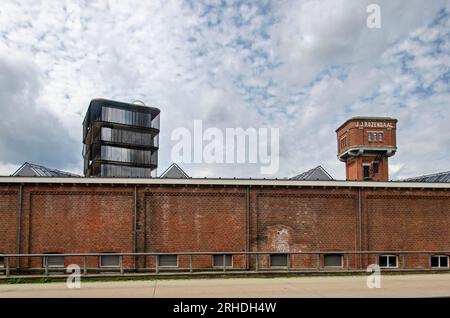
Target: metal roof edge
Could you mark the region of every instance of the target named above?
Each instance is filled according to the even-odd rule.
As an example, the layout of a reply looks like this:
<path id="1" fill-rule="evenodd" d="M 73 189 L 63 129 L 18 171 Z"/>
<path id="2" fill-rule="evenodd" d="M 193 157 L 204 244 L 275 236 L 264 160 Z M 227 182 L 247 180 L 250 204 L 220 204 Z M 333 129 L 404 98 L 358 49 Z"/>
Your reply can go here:
<path id="1" fill-rule="evenodd" d="M 21 184 L 101 184 L 105 185 L 110 184 L 154 185 L 213 185 L 224 186 L 228 185 L 233 186 L 280 186 L 303 187 L 352 187 L 375 188 L 435 188 L 450 189 L 450 183 L 434 183 L 416 182 L 394 181 L 385 182 L 369 181 L 357 181 L 335 180 L 326 181 L 312 180 L 273 179 L 243 179 L 221 178 L 198 178 L 180 179 L 158 178 L 117 178 L 73 177 L 22 177 L 0 176 L 0 184 L 10 184 L 14 183 Z"/>

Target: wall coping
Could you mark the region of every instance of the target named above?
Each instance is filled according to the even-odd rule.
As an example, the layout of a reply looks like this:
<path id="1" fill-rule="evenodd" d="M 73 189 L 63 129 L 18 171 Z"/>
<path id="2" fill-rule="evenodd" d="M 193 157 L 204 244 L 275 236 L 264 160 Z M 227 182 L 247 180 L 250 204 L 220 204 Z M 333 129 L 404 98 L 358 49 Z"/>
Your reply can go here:
<path id="1" fill-rule="evenodd" d="M 377 181 L 356 181 L 334 180 L 329 181 L 309 180 L 275 179 L 261 179 L 205 178 L 174 179 L 164 178 L 117 178 L 75 177 L 30 177 L 0 176 L 0 184 L 61 184 L 108 185 L 184 185 L 201 186 L 199 185 L 220 186 L 271 186 L 294 187 L 320 187 L 365 188 L 403 188 L 426 189 L 450 189 L 450 183 L 436 183 L 416 182 L 394 181 L 383 182 Z"/>

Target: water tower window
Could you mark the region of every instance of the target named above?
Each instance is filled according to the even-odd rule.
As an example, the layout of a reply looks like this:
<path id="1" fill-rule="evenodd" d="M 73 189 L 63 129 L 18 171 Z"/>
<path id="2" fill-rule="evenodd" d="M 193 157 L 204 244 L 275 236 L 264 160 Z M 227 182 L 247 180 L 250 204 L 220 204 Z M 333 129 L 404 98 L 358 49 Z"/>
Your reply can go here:
<path id="1" fill-rule="evenodd" d="M 340 144 L 341 148 L 342 149 L 346 147 L 348 143 L 347 140 L 347 136 L 343 136 L 345 137 L 342 137 Z"/>
<path id="2" fill-rule="evenodd" d="M 370 165 L 364 165 L 363 168 L 364 175 L 364 179 L 370 178 Z"/>
<path id="3" fill-rule="evenodd" d="M 374 175 L 377 175 L 379 172 L 379 163 L 378 161 L 374 161 L 373 164 L 373 171 Z"/>

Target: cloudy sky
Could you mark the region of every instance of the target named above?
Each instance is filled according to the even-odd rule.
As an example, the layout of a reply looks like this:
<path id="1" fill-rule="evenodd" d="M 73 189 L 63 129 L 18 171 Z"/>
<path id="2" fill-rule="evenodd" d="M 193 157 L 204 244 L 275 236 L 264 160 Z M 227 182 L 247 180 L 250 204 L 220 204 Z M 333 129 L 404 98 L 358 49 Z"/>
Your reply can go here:
<path id="1" fill-rule="evenodd" d="M 171 133 L 177 127 L 192 128 L 194 119 L 203 120 L 204 127 L 280 127 L 280 169 L 274 177 L 289 177 L 321 163 L 335 178 L 344 178 L 344 164 L 336 159 L 335 129 L 348 117 L 360 115 L 390 116 L 398 118 L 398 152 L 390 161 L 391 179 L 450 170 L 450 1 L 373 0 L 275 1 L 197 1 L 141 1 L 19 1 L 1 0 L 0 10 L 0 174 L 10 174 L 22 163 L 27 161 L 78 173 L 82 172 L 81 124 L 90 100 L 99 97 L 129 102 L 138 99 L 161 109 L 160 171 L 169 165 L 172 146 Z M 191 176 L 260 177 L 258 165 L 241 165 L 181 164 Z M 381 7 L 381 29 L 368 29 L 366 6 L 375 2 Z"/>

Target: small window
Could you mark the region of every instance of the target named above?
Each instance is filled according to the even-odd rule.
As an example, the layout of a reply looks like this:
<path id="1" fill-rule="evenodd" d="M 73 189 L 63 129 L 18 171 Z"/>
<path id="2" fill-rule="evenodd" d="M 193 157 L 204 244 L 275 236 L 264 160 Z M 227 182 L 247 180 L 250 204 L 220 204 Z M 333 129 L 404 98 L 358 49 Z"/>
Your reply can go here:
<path id="1" fill-rule="evenodd" d="M 365 179 L 370 178 L 370 165 L 363 165 L 363 169 L 364 177 Z"/>
<path id="2" fill-rule="evenodd" d="M 379 172 L 379 163 L 380 162 L 377 161 L 373 162 L 373 171 L 374 175 L 377 175 Z"/>
<path id="3" fill-rule="evenodd" d="M 398 266 L 398 257 L 395 255 L 383 255 L 379 256 L 379 266 L 383 268 L 397 268 Z"/>
<path id="4" fill-rule="evenodd" d="M 225 256 L 225 266 L 228 267 L 232 267 L 232 255 L 214 255 L 213 258 L 213 266 L 216 267 L 223 267 L 223 262 Z"/>
<path id="5" fill-rule="evenodd" d="M 342 149 L 346 148 L 348 144 L 347 140 L 347 136 L 343 136 L 345 137 L 342 137 L 340 147 L 341 145 L 341 149 Z"/>
<path id="6" fill-rule="evenodd" d="M 288 265 L 288 258 L 287 254 L 272 254 L 274 255 L 270 255 L 270 267 L 287 267 Z"/>
<path id="7" fill-rule="evenodd" d="M 324 266 L 327 267 L 342 267 L 342 260 L 343 258 L 341 254 L 328 254 L 324 255 Z"/>
<path id="8" fill-rule="evenodd" d="M 379 132 L 378 134 L 379 138 L 379 142 L 383 142 L 383 132 Z"/>
<path id="9" fill-rule="evenodd" d="M 158 257 L 158 261 L 159 267 L 178 267 L 178 259 L 177 255 L 159 255 Z"/>
<path id="10" fill-rule="evenodd" d="M 372 133 L 370 132 L 368 132 L 368 141 L 371 142 L 372 140 Z"/>
<path id="11" fill-rule="evenodd" d="M 449 257 L 445 255 L 436 255 L 431 257 L 431 267 L 436 268 L 448 268 L 449 266 Z"/>
<path id="12" fill-rule="evenodd" d="M 373 132 L 373 141 L 376 142 L 377 140 L 377 132 Z"/>
<path id="13" fill-rule="evenodd" d="M 50 268 L 64 268 L 64 256 L 56 255 L 51 255 L 53 256 L 48 256 L 44 257 L 44 267 L 46 266 Z"/>
<path id="14" fill-rule="evenodd" d="M 117 255 L 102 255 L 104 256 L 100 256 L 100 267 L 119 267 L 120 265 L 120 257 Z"/>

